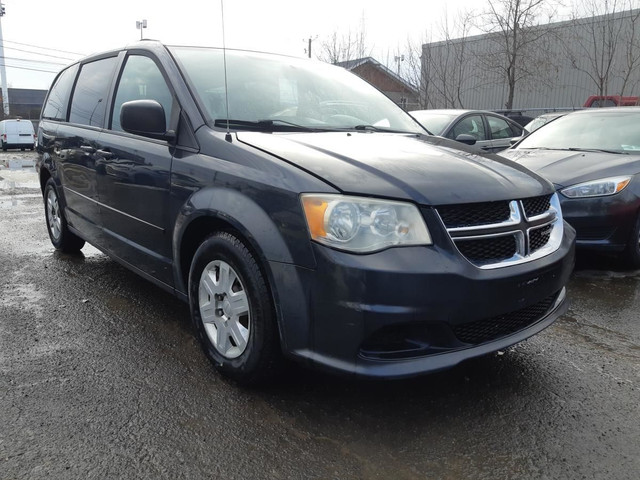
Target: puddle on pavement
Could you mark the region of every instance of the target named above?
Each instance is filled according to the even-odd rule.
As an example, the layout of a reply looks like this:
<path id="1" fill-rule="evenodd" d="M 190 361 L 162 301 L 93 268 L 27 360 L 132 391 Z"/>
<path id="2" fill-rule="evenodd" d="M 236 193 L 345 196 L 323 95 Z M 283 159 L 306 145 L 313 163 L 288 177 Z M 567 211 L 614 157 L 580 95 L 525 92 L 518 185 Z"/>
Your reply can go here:
<path id="1" fill-rule="evenodd" d="M 43 197 L 39 194 L 20 194 L 18 195 L 0 195 L 0 209 L 4 209 L 13 208 L 23 205 L 29 200 L 34 199 L 39 199 Z"/>
<path id="2" fill-rule="evenodd" d="M 28 283 L 24 284 L 15 284 L 3 290 L 3 294 L 0 298 L 0 305 L 6 307 L 18 307 L 31 313 L 37 318 L 41 318 L 43 314 L 43 310 L 42 303 L 46 296 L 36 288 L 35 284 Z"/>
<path id="3" fill-rule="evenodd" d="M 10 192 L 17 189 L 33 189 L 40 190 L 40 186 L 37 173 L 34 167 L 27 168 L 9 169 L 4 168 L 0 170 L 0 191 L 8 191 Z"/>

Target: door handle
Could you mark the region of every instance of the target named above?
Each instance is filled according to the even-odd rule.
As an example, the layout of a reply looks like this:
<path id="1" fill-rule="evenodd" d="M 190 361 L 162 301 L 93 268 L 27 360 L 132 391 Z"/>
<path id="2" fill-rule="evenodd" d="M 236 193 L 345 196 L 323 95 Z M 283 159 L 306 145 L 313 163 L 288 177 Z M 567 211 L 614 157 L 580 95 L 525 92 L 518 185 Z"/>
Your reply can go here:
<path id="1" fill-rule="evenodd" d="M 96 151 L 96 153 L 105 159 L 110 159 L 114 157 L 114 154 L 111 152 L 112 151 L 99 149 L 99 150 Z"/>

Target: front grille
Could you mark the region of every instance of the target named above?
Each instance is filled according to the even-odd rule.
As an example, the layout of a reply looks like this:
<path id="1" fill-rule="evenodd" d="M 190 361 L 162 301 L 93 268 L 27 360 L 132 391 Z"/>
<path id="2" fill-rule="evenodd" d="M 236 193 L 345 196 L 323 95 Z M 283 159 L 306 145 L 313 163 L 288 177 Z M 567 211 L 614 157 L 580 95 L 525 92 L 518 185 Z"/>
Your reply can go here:
<path id="1" fill-rule="evenodd" d="M 552 194 L 541 196 L 528 198 L 522 200 L 522 204 L 524 209 L 525 214 L 527 218 L 531 218 L 545 213 L 550 209 L 550 202 Z"/>
<path id="2" fill-rule="evenodd" d="M 538 303 L 513 312 L 465 324 L 453 326 L 453 330 L 456 337 L 462 342 L 467 344 L 476 345 L 488 342 L 511 334 L 524 329 L 532 325 L 544 317 L 551 307 L 557 297 L 557 293 Z"/>
<path id="3" fill-rule="evenodd" d="M 509 202 L 505 201 L 491 202 L 441 206 L 437 210 L 444 223 L 447 228 L 457 228 L 471 226 L 494 224 L 504 222 L 510 218 L 510 211 Z"/>
<path id="4" fill-rule="evenodd" d="M 468 259 L 474 263 L 485 263 L 489 261 L 502 261 L 513 257 L 517 252 L 517 245 L 515 235 L 507 235 L 496 237 L 481 237 L 473 239 L 461 239 L 456 241 L 456 245 L 459 251 Z"/>
<path id="5" fill-rule="evenodd" d="M 563 230 L 559 202 L 556 193 L 517 200 L 441 206 L 435 208 L 445 226 L 450 237 L 458 250 L 465 258 L 478 267 L 484 269 L 497 268 L 517 263 L 525 262 L 549 254 L 560 246 Z"/>
<path id="6" fill-rule="evenodd" d="M 529 236 L 529 240 L 530 244 L 529 248 L 530 252 L 534 252 L 539 249 L 545 246 L 549 241 L 553 227 L 552 225 L 547 225 L 540 228 L 534 229 L 530 231 Z"/>

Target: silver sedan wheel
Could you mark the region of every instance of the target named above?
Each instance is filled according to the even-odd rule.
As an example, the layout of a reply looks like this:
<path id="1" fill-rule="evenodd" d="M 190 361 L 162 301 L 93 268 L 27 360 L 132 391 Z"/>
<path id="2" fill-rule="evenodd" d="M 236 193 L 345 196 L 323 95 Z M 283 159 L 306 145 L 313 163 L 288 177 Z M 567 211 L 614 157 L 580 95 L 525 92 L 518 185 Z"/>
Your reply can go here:
<path id="1" fill-rule="evenodd" d="M 224 357 L 231 359 L 239 357 L 247 348 L 251 325 L 251 314 L 246 291 L 234 269 L 224 261 L 216 260 L 208 264 L 203 271 L 199 283 L 199 310 L 208 338 L 216 350 Z"/>
<path id="2" fill-rule="evenodd" d="M 62 226 L 62 222 L 60 214 L 58 198 L 53 188 L 50 188 L 47 194 L 46 204 L 48 223 L 50 232 L 54 240 L 58 241 L 60 238 Z"/>

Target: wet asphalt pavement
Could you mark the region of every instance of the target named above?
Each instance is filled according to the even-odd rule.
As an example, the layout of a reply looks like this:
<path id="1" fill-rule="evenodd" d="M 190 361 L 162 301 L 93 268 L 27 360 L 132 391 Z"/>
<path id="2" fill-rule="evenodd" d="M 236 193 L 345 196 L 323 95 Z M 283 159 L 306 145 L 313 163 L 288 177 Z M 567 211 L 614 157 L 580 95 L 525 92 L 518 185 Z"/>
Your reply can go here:
<path id="1" fill-rule="evenodd" d="M 640 479 L 640 271 L 626 271 L 609 258 L 581 257 L 569 287 L 571 306 L 567 315 L 539 335 L 511 349 L 463 364 L 446 372 L 407 381 L 385 382 L 354 381 L 295 368 L 282 383 L 265 390 L 244 390 L 222 379 L 211 367 L 192 334 L 186 305 L 125 269 L 88 245 L 81 256 L 58 255 L 50 244 L 46 231 L 41 198 L 33 170 L 18 171 L 0 170 L 0 438 L 0 479 L 66 478 L 371 479 Z"/>

